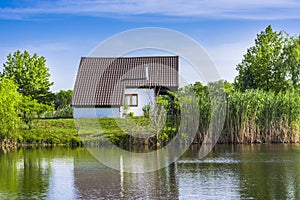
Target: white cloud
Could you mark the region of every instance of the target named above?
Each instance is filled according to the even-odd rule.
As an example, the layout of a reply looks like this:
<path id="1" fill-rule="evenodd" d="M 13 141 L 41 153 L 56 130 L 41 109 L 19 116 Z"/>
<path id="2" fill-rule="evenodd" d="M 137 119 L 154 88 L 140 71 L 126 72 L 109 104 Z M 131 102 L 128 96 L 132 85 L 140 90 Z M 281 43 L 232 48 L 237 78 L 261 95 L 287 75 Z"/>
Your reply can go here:
<path id="1" fill-rule="evenodd" d="M 109 14 L 114 14 L 114 16 L 133 16 L 145 14 L 153 14 L 161 16 L 197 17 L 220 18 L 229 18 L 262 19 L 300 19 L 300 14 L 299 10 L 300 6 L 300 2 L 295 0 L 267 0 L 263 1 L 259 0 L 244 1 L 238 0 L 189 0 L 191 1 L 175 0 L 171 1 L 167 0 L 113 0 L 59 0 L 55 1 L 40 1 L 23 5 L 22 7 L 12 7 L 0 8 L 0 18 L 7 18 L 20 19 L 36 15 L 49 14 L 65 14 L 84 15 L 101 16 Z"/>

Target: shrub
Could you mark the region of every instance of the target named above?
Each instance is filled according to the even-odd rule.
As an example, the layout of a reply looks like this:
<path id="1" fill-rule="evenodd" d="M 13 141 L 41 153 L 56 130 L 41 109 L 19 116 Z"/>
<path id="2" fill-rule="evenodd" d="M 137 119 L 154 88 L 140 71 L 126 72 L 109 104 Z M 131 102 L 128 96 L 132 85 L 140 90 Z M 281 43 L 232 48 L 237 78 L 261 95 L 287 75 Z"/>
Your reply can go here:
<path id="1" fill-rule="evenodd" d="M 150 117 L 150 113 L 151 105 L 150 104 L 146 104 L 145 107 L 144 105 L 142 109 L 144 117 L 149 118 Z"/>
<path id="2" fill-rule="evenodd" d="M 73 116 L 73 108 L 69 105 L 66 106 L 61 109 L 59 109 L 55 112 L 54 117 L 59 118 L 72 118 Z"/>

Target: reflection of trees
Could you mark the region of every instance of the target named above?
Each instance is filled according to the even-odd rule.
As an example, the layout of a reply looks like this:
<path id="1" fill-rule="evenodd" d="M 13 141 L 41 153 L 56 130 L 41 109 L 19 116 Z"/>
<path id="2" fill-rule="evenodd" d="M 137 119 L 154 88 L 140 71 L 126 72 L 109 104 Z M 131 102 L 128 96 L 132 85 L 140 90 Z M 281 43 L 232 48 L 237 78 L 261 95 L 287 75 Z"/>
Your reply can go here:
<path id="1" fill-rule="evenodd" d="M 277 144 L 275 145 L 217 145 L 210 154 L 203 159 L 192 160 L 199 157 L 199 146 L 195 145 L 191 146 L 191 151 L 187 151 L 177 165 L 177 174 L 180 184 L 181 194 L 185 195 L 185 187 L 191 187 L 188 183 L 192 183 L 194 189 L 190 188 L 188 191 L 199 196 L 203 195 L 204 200 L 212 195 L 212 198 L 221 197 L 225 198 L 258 199 L 300 199 L 300 160 L 298 146 Z"/>
<path id="2" fill-rule="evenodd" d="M 48 190 L 49 184 L 49 180 L 51 169 L 49 163 L 46 162 L 44 153 L 38 149 L 21 149 L 19 150 L 10 152 L 4 155 L 0 155 L 0 193 L 5 193 L 9 196 L 23 198 L 45 198 Z"/>
<path id="3" fill-rule="evenodd" d="M 48 164 L 45 160 L 45 156 L 44 151 L 43 151 L 39 149 L 34 149 L 26 150 L 20 149 L 19 154 L 23 156 L 22 157 L 24 163 L 23 166 L 24 168 L 20 174 L 19 180 L 18 182 L 20 191 L 19 191 L 24 197 L 25 198 L 32 198 L 32 195 L 42 195 L 39 197 L 41 197 L 45 198 L 49 187 L 49 181 L 51 173 L 51 164 L 50 166 L 49 161 L 48 159 Z"/>
<path id="4" fill-rule="evenodd" d="M 252 148 L 248 147 L 245 153 L 241 154 L 242 158 L 240 159 L 243 161 L 239 166 L 240 181 L 241 195 L 243 198 L 266 199 L 300 199 L 300 176 L 299 153 L 289 145 L 288 146 L 280 145 L 271 145 L 266 148 L 259 146 L 262 149 Z"/>
<path id="5" fill-rule="evenodd" d="M 10 153 L 6 154 L 2 154 L 0 150 L 0 199 L 2 199 L 1 194 L 2 193 L 14 193 L 17 191 L 18 185 L 18 180 L 17 182 L 18 175 L 18 171 L 16 159 L 17 155 L 17 152 L 14 151 Z"/>
<path id="6" fill-rule="evenodd" d="M 181 161 L 166 168 L 150 173 L 128 173 L 110 169 L 102 165 L 94 159 L 87 151 L 78 153 L 78 159 L 75 159 L 75 185 L 79 195 L 78 197 L 83 199 L 97 197 L 116 199 L 121 198 L 144 198 L 157 199 L 161 198 L 172 199 L 178 199 L 182 194 L 185 198 L 189 195 L 198 195 L 198 197 L 239 197 L 243 199 L 300 199 L 300 178 L 299 151 L 297 151 L 295 146 L 287 145 L 273 145 L 269 146 L 263 145 L 218 145 L 214 148 L 212 153 L 205 157 L 203 160 L 199 159 L 194 160 L 199 154 L 199 146 L 192 145 L 191 151 L 187 151 L 182 157 Z M 105 151 L 112 158 L 114 155 L 114 151 Z M 135 164 L 139 166 L 143 167 L 143 163 L 138 162 L 138 159 Z M 127 159 L 123 158 L 125 164 Z M 179 186 L 181 191 L 179 195 Z"/>
<path id="7" fill-rule="evenodd" d="M 300 199 L 300 160 L 298 146 L 286 145 L 241 145 L 231 146 L 221 145 L 216 147 L 204 160 L 196 159 L 199 154 L 199 146 L 194 146 L 182 156 L 182 160 L 163 169 L 149 173 L 126 173 L 111 169 L 103 165 L 93 158 L 85 148 L 71 149 L 60 148 L 48 149 L 29 149 L 10 152 L 6 154 L 0 154 L 0 199 L 9 199 L 13 198 L 26 199 L 45 199 L 50 192 L 58 192 L 51 189 L 51 181 L 54 171 L 53 159 L 70 157 L 74 158 L 74 185 L 76 189 L 76 197 L 81 199 L 102 198 L 116 199 L 125 198 L 144 198 L 157 199 L 161 198 L 172 199 L 179 199 L 180 195 L 187 196 L 186 192 L 204 197 L 230 195 L 244 199 Z M 112 150 L 106 152 L 111 157 L 116 156 Z M 144 166 L 137 160 L 135 165 Z M 123 158 L 124 164 L 127 158 Z"/>

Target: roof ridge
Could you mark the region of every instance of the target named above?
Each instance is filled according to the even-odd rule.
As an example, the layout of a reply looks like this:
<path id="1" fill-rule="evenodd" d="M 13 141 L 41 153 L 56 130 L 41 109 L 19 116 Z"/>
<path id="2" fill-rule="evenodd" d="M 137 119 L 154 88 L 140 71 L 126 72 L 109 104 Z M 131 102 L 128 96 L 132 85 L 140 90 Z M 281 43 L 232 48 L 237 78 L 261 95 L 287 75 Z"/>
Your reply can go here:
<path id="1" fill-rule="evenodd" d="M 123 56 L 119 57 L 113 57 L 115 56 L 109 57 L 97 57 L 91 56 L 93 57 L 86 56 L 80 57 L 83 59 L 122 59 L 137 58 L 173 58 L 180 57 L 176 55 L 174 56 L 134 56 L 130 57 L 132 56 L 122 57 Z"/>

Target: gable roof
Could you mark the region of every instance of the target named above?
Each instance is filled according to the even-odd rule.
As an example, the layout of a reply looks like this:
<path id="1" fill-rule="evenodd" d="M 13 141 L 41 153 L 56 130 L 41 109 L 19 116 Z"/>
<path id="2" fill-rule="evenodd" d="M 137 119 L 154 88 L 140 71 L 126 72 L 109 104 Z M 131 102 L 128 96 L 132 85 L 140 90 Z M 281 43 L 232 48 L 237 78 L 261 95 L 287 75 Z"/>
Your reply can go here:
<path id="1" fill-rule="evenodd" d="M 118 106 L 122 105 L 124 93 L 124 88 L 129 87 L 148 87 L 163 86 L 169 88 L 178 88 L 178 56 L 157 56 L 153 57 L 120 57 L 116 58 L 88 57 L 82 57 L 80 63 L 73 93 L 72 106 Z M 148 67 L 148 80 L 146 80 L 146 67 Z"/>

